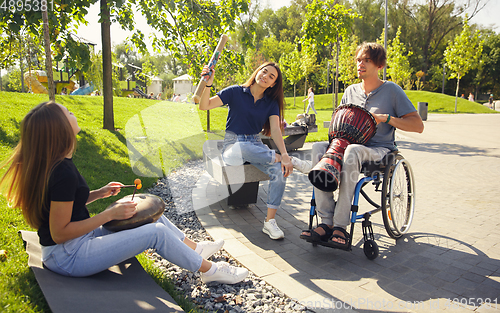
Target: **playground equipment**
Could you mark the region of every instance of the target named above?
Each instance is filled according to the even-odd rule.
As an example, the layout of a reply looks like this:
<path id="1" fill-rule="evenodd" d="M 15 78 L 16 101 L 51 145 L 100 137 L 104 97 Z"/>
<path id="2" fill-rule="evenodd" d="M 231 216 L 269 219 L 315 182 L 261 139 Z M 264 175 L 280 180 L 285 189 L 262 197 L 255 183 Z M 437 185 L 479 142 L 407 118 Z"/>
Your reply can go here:
<path id="1" fill-rule="evenodd" d="M 88 95 L 92 93 L 95 87 L 93 83 L 87 83 L 87 84 L 77 89 L 70 93 L 70 95 Z"/>
<path id="2" fill-rule="evenodd" d="M 43 71 L 31 71 L 24 74 L 24 78 L 25 82 L 28 87 L 33 93 L 40 94 L 48 94 L 48 91 L 46 87 L 42 85 L 41 81 L 45 76 L 45 81 L 47 81 L 47 77 L 45 72 Z"/>

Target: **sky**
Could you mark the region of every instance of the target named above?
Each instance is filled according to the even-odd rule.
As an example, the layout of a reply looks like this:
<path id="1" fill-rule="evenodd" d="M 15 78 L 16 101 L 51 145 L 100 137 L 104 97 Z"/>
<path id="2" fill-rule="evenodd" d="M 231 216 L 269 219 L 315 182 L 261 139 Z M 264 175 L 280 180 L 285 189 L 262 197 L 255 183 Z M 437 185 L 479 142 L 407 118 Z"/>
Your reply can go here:
<path id="1" fill-rule="evenodd" d="M 76 35 L 96 44 L 96 51 L 101 50 L 101 31 L 98 21 L 99 7 L 98 3 L 91 7 L 87 16 L 86 19 L 89 22 L 87 26 L 80 26 Z M 500 0 L 489 0 L 484 9 L 479 12 L 476 16 L 472 18 L 472 22 L 478 24 L 488 27 L 493 25 L 496 32 L 500 32 L 500 18 L 498 18 L 498 12 L 500 12 Z M 126 40 L 130 33 L 121 29 L 117 24 L 111 24 L 111 40 L 113 45 L 121 43 Z M 269 5 L 274 11 L 284 6 L 289 6 L 291 1 L 292 0 L 264 0 L 263 3 Z M 146 34 L 152 31 L 140 14 L 136 17 L 136 27 L 138 27 Z"/>

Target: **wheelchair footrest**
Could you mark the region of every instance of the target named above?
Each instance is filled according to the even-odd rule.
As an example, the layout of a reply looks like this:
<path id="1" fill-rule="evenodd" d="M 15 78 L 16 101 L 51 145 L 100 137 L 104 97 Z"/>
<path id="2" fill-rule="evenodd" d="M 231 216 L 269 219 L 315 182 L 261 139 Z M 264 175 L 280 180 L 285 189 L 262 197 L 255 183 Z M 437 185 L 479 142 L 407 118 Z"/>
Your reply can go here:
<path id="1" fill-rule="evenodd" d="M 345 247 L 341 247 L 334 244 L 330 241 L 322 241 L 318 242 L 312 242 L 313 245 L 319 245 L 331 248 L 343 250 L 347 251 L 351 251 L 352 250 L 351 245 L 347 244 L 346 243 Z"/>

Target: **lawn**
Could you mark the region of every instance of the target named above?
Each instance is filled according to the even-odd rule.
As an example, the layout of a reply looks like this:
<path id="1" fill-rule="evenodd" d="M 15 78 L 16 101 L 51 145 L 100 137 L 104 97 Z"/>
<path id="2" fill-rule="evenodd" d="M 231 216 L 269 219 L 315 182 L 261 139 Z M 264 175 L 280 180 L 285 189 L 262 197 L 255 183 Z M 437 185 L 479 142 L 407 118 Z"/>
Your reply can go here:
<path id="1" fill-rule="evenodd" d="M 152 186 L 158 179 L 152 174 L 166 175 L 189 160 L 201 158 L 202 152 L 202 144 L 206 139 L 199 120 L 196 108 L 191 104 L 182 104 L 141 99 L 114 98 L 114 118 L 116 131 L 102 130 L 103 97 L 73 96 L 57 96 L 56 101 L 64 105 L 74 113 L 82 130 L 78 136 L 78 146 L 73 159 L 91 189 L 96 189 L 112 181 L 118 181 L 132 185 L 135 178 L 140 178 L 145 189 Z M 19 210 L 8 207 L 4 197 L 0 197 L 0 250 L 7 250 L 7 258 L 0 261 L 0 312 L 50 312 L 32 272 L 27 265 L 27 255 L 17 231 L 31 229 L 24 221 Z M 19 140 L 19 126 L 24 116 L 32 107 L 48 99 L 46 95 L 38 95 L 0 92 L 0 105 L 2 109 L 2 116 L 0 120 L 0 160 L 5 160 Z M 133 191 L 124 189 L 118 198 L 109 198 L 94 202 L 88 206 L 91 215 L 100 212 L 112 202 Z M 169 290 L 168 282 L 149 262 L 143 255 L 138 259 L 158 283 Z M 177 300 L 187 312 L 191 310 L 190 304 L 177 297 Z M 0 173 L 5 173 L 3 168 Z"/>

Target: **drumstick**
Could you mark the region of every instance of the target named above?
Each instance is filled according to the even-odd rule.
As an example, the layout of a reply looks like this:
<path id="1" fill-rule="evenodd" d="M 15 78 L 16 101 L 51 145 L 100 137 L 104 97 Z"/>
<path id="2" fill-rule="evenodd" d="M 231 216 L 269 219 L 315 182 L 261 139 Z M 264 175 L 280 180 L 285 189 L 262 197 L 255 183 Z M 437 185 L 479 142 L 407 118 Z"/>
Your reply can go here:
<path id="1" fill-rule="evenodd" d="M 142 188 L 142 184 L 140 179 L 135 179 L 134 182 L 135 186 L 132 198 L 131 197 L 131 201 L 132 201 L 135 195 L 136 190 L 140 189 Z"/>
<path id="2" fill-rule="evenodd" d="M 202 77 L 197 87 L 193 97 L 194 102 L 197 104 L 199 103 L 205 87 L 206 87 L 207 81 L 211 78 L 213 71 L 226 43 L 228 39 L 228 35 L 222 34 L 215 50 L 208 65 L 210 71 Z"/>

